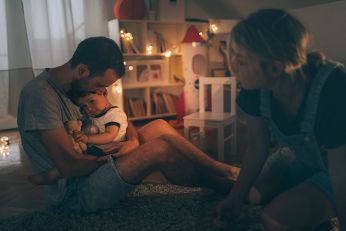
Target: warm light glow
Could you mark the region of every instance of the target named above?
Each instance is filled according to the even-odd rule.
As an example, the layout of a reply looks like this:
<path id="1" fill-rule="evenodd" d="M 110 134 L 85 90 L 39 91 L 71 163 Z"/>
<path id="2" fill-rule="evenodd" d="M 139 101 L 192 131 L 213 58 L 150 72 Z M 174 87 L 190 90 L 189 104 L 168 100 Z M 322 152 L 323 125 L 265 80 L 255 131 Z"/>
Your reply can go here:
<path id="1" fill-rule="evenodd" d="M 126 67 L 126 61 L 123 62 Z"/>
<path id="2" fill-rule="evenodd" d="M 153 52 L 152 53 L 153 47 L 152 45 L 147 45 L 146 50 L 147 54 L 152 54 Z"/>
<path id="3" fill-rule="evenodd" d="M 120 34 L 121 38 L 123 38 L 128 41 L 133 40 L 133 38 L 132 34 L 128 32 L 129 33 L 125 33 L 125 31 L 124 30 L 120 30 Z"/>
<path id="4" fill-rule="evenodd" d="M 0 138 L 0 141 L 4 143 L 8 143 L 9 139 L 7 136 L 4 136 Z"/>
<path id="5" fill-rule="evenodd" d="M 129 71 L 131 71 L 135 68 L 131 65 L 128 67 Z"/>
<path id="6" fill-rule="evenodd" d="M 203 32 L 199 32 L 199 34 L 202 38 L 203 36 Z"/>
<path id="7" fill-rule="evenodd" d="M 164 55 L 166 56 L 164 57 L 171 57 L 172 53 L 172 51 L 171 50 L 167 50 Z"/>
<path id="8" fill-rule="evenodd" d="M 210 25 L 210 29 L 214 34 L 218 29 L 218 28 L 216 24 L 212 24 Z"/>
<path id="9" fill-rule="evenodd" d="M 1 140 L 0 147 L 0 154 L 3 158 L 7 158 L 5 157 L 9 156 L 9 141 L 8 137 L 4 136 L 5 137 L 1 137 L 0 142 Z"/>
<path id="10" fill-rule="evenodd" d="M 120 94 L 122 92 L 122 88 L 120 86 L 116 86 L 115 90 L 116 92 L 116 93 Z"/>
<path id="11" fill-rule="evenodd" d="M 197 43 L 196 42 L 192 42 L 192 47 L 197 47 Z"/>

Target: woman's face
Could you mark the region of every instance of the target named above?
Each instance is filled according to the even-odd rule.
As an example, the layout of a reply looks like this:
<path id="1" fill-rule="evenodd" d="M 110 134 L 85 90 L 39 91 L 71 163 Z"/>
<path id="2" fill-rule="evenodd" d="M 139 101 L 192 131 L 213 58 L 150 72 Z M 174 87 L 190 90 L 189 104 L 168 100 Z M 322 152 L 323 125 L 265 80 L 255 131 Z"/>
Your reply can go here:
<path id="1" fill-rule="evenodd" d="M 264 72 L 259 59 L 254 55 L 232 42 L 229 51 L 229 55 L 230 65 L 233 75 L 240 81 L 243 88 L 250 90 L 261 88 L 265 88 L 270 86 L 270 76 Z"/>

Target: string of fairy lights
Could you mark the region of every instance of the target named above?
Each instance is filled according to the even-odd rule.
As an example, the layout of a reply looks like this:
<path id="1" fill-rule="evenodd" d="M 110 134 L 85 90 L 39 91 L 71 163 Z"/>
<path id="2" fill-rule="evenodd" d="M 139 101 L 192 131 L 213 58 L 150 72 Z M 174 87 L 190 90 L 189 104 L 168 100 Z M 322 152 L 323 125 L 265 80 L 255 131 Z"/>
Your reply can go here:
<path id="1" fill-rule="evenodd" d="M 206 33 L 200 32 L 199 33 L 200 36 L 206 40 L 210 40 L 213 35 L 217 30 L 218 32 L 218 27 L 216 24 L 212 23 L 213 24 L 210 24 L 207 32 Z M 120 36 L 123 42 L 127 43 L 131 46 L 134 47 L 134 43 L 133 42 L 134 38 L 132 34 L 133 33 L 127 32 L 123 29 L 121 29 L 120 32 Z M 148 55 L 153 55 L 154 53 L 154 46 L 151 44 L 147 44 L 149 45 L 146 45 L 145 53 Z M 163 54 L 164 54 L 164 56 L 168 58 L 172 56 L 173 55 L 173 51 L 170 49 L 166 49 Z M 133 70 L 133 66 L 130 65 L 128 68 L 130 72 L 131 71 Z M 196 43 L 192 43 L 192 47 L 196 47 Z M 124 65 L 126 65 L 126 62 L 124 62 Z"/>
<path id="2" fill-rule="evenodd" d="M 8 137 L 6 136 L 4 136 L 0 138 L 0 153 L 1 157 L 6 158 L 8 155 L 9 157 L 9 146 L 10 142 Z"/>

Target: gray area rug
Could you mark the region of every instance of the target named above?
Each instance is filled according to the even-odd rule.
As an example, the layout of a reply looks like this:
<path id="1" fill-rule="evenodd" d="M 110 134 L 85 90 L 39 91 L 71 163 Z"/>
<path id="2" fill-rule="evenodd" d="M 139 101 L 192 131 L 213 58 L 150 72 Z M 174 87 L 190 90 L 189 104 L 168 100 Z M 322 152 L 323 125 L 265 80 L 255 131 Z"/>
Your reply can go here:
<path id="1" fill-rule="evenodd" d="M 126 198 L 118 203 L 116 208 L 104 210 L 94 213 L 84 214 L 80 213 L 64 212 L 57 210 L 49 210 L 42 212 L 37 212 L 15 216 L 7 219 L 0 220 L 0 231 L 13 230 L 81 230 L 85 231 L 92 230 L 146 230 L 155 231 L 196 230 L 200 231 L 209 230 L 220 230 L 213 222 L 213 214 L 215 206 L 221 201 L 223 197 L 205 189 L 183 187 L 167 184 L 144 184 L 138 186 L 135 191 Z M 229 225 L 229 229 L 233 231 L 240 230 L 262 230 L 259 220 L 259 213 L 260 209 L 258 207 L 244 206 L 241 215 L 236 221 Z"/>

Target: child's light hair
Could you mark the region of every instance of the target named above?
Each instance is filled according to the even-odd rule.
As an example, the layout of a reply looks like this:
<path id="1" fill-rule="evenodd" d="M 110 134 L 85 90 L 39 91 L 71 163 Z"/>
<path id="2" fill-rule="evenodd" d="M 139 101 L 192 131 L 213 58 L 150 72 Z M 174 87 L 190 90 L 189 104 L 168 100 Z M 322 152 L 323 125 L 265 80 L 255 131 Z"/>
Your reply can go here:
<path id="1" fill-rule="evenodd" d="M 264 9 L 251 14 L 246 18 L 238 23 L 231 32 L 229 44 L 233 42 L 238 46 L 242 47 L 259 58 L 261 62 L 272 61 L 280 61 L 284 66 L 285 72 L 290 73 L 303 66 L 307 61 L 308 34 L 302 23 L 293 16 L 282 10 L 276 9 Z"/>

